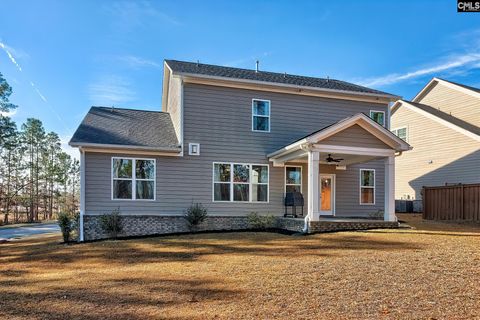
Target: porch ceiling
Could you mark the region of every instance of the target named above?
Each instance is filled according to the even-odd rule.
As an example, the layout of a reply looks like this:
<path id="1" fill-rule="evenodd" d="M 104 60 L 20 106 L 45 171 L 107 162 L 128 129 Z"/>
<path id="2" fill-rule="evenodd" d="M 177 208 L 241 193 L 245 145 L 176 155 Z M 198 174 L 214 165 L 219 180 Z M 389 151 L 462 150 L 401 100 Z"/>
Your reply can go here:
<path id="1" fill-rule="evenodd" d="M 334 165 L 339 165 L 341 166 L 346 165 L 346 166 L 370 161 L 376 159 L 381 158 L 378 156 L 358 155 L 342 153 L 320 152 L 320 164 Z M 308 159 L 306 151 L 304 154 L 294 159 L 287 161 L 290 162 L 294 162 L 307 163 Z M 326 159 L 330 153 L 332 158 L 337 159 L 341 158 L 343 160 L 339 162 L 327 162 Z"/>

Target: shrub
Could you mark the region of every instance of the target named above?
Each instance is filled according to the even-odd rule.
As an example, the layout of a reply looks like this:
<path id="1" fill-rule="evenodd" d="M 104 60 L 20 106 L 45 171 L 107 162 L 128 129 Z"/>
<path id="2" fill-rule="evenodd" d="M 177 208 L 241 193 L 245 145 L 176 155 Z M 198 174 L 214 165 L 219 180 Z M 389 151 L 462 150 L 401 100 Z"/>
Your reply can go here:
<path id="1" fill-rule="evenodd" d="M 247 216 L 249 224 L 253 229 L 265 230 L 274 226 L 275 218 L 274 216 L 270 214 L 266 215 L 260 215 L 256 212 L 252 212 Z"/>
<path id="2" fill-rule="evenodd" d="M 61 230 L 64 242 L 67 243 L 70 241 L 71 233 L 73 231 L 74 227 L 74 221 L 73 217 L 69 214 L 64 212 L 62 212 L 58 214 L 58 224 Z"/>
<path id="3" fill-rule="evenodd" d="M 116 239 L 118 235 L 123 229 L 120 213 L 120 209 L 118 208 L 117 208 L 110 213 L 102 215 L 100 218 L 100 222 L 102 230 L 109 234 L 110 238 Z"/>
<path id="4" fill-rule="evenodd" d="M 377 212 L 372 212 L 368 214 L 369 218 L 376 219 L 378 220 L 383 219 L 384 215 L 384 211 L 379 209 L 379 210 L 375 211 Z"/>
<path id="5" fill-rule="evenodd" d="M 184 217 L 186 220 L 191 230 L 195 229 L 196 227 L 204 221 L 207 215 L 207 210 L 201 203 L 197 203 L 193 204 L 193 203 L 185 210 L 184 215 Z"/>

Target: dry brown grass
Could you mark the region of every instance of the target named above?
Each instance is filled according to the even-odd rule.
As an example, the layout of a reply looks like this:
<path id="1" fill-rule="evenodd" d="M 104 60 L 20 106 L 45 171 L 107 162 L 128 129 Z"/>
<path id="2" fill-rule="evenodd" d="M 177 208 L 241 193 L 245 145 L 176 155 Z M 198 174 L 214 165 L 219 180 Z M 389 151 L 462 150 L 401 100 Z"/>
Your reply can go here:
<path id="1" fill-rule="evenodd" d="M 444 223 L 444 230 L 428 228 L 432 224 L 424 223 L 424 228 L 415 230 L 384 230 L 323 234 L 305 237 L 263 233 L 226 233 L 189 235 L 122 241 L 109 241 L 66 246 L 59 243 L 60 237 L 49 236 L 34 240 L 25 240 L 0 245 L 0 319 L 198 319 L 209 318 L 276 319 L 369 318 L 373 319 L 408 318 L 479 318 L 480 306 L 480 229 L 451 229 Z"/>

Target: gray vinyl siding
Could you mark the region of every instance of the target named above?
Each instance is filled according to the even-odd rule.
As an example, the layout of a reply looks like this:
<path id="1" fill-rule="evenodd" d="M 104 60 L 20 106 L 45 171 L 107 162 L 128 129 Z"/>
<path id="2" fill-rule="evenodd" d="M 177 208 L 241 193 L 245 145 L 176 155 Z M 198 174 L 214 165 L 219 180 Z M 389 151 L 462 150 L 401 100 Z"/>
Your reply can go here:
<path id="1" fill-rule="evenodd" d="M 220 215 L 244 215 L 252 212 L 279 215 L 284 213 L 283 203 L 285 171 L 284 167 L 273 167 L 268 161 L 266 155 L 304 136 L 340 120 L 360 112 L 368 114 L 371 109 L 386 111 L 387 105 L 249 90 L 187 84 L 184 88 L 184 143 L 200 143 L 201 156 L 189 156 L 187 151 L 183 157 L 156 157 L 156 200 L 151 202 L 141 201 L 111 201 L 110 164 L 112 154 L 86 154 L 86 214 L 100 214 L 120 206 L 121 212 L 132 214 L 182 214 L 186 207 L 193 202 L 202 202 L 208 209 L 209 214 Z M 383 210 L 383 165 L 383 159 L 361 164 L 349 166 L 346 171 L 339 171 L 330 166 L 321 166 L 320 171 L 334 170 L 337 182 L 336 195 L 337 216 L 365 216 L 378 210 Z M 269 203 L 257 203 L 213 202 L 212 197 L 213 162 L 227 162 L 257 164 L 269 164 Z M 252 132 L 252 98 L 271 100 L 271 133 Z M 376 168 L 376 205 L 359 205 L 359 168 Z M 307 194 L 307 166 L 303 163 L 303 195 Z M 356 141 L 353 137 L 351 141 L 355 146 Z"/>
<path id="2" fill-rule="evenodd" d="M 377 148 L 390 149 L 390 147 L 367 131 L 358 125 L 354 125 L 326 139 L 322 140 L 322 144 L 338 145 L 343 146 L 349 146 L 371 148 Z"/>

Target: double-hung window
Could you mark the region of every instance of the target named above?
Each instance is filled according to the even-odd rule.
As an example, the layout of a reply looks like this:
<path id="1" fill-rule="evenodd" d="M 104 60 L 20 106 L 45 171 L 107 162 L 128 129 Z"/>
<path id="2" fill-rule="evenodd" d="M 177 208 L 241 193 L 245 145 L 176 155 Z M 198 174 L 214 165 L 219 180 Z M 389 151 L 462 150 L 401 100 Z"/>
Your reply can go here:
<path id="1" fill-rule="evenodd" d="M 393 129 L 392 132 L 393 133 L 403 140 L 406 141 L 407 141 L 407 127 L 400 127 L 402 128 Z"/>
<path id="2" fill-rule="evenodd" d="M 128 158 L 112 157 L 112 200 L 155 200 L 155 159 L 144 159 Z"/>
<path id="3" fill-rule="evenodd" d="M 375 204 L 375 169 L 360 169 L 360 204 Z"/>
<path id="4" fill-rule="evenodd" d="M 383 126 L 385 126 L 385 113 L 384 111 L 380 111 L 370 110 L 370 118 L 372 119 L 379 124 Z"/>
<path id="5" fill-rule="evenodd" d="M 252 99 L 252 131 L 270 132 L 270 101 L 268 100 Z"/>
<path id="6" fill-rule="evenodd" d="M 243 164 L 235 163 L 213 163 L 213 201 L 218 202 L 224 201 L 231 202 L 268 202 L 269 174 L 269 169 L 268 165 Z"/>
<path id="7" fill-rule="evenodd" d="M 295 192 L 302 192 L 302 167 L 298 166 L 286 166 L 285 169 L 285 191 L 286 193 Z"/>

